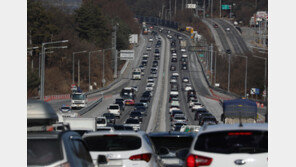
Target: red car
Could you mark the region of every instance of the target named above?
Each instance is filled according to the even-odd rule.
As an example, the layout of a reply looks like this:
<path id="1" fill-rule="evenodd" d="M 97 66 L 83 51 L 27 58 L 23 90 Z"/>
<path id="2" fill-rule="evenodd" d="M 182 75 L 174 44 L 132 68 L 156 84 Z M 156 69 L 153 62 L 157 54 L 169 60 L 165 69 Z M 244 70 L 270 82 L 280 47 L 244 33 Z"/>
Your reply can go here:
<path id="1" fill-rule="evenodd" d="M 125 105 L 128 106 L 134 105 L 135 103 L 136 102 L 132 99 L 126 99 L 125 101 Z"/>

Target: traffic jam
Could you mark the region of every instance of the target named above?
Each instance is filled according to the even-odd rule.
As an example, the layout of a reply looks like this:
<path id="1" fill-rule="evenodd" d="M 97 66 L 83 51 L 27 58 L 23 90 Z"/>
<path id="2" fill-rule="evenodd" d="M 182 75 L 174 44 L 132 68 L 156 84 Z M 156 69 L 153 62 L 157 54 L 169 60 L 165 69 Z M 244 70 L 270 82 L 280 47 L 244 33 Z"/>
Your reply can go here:
<path id="1" fill-rule="evenodd" d="M 47 166 L 60 167 L 69 166 L 74 167 L 86 166 L 113 167 L 117 166 L 128 167 L 174 167 L 223 166 L 227 167 L 248 166 L 257 167 L 268 166 L 268 123 L 257 123 L 257 108 L 256 103 L 246 99 L 223 100 L 223 113 L 220 120 L 212 113 L 202 101 L 198 92 L 194 85 L 195 80 L 191 76 L 191 62 L 190 56 L 195 56 L 188 51 L 189 41 L 185 35 L 167 28 L 147 25 L 148 35 L 144 35 L 147 44 L 141 53 L 139 64 L 132 70 L 129 84 L 121 89 L 117 98 L 95 118 L 79 117 L 78 112 L 88 106 L 88 95 L 81 91 L 79 87 L 72 86 L 71 104 L 64 104 L 60 106 L 59 111 L 55 111 L 49 103 L 37 100 L 27 100 L 27 166 Z M 167 72 L 168 84 L 167 99 L 161 99 L 160 103 L 166 104 L 165 119 L 166 131 L 160 131 L 146 132 L 152 112 L 158 112 L 151 109 L 158 88 L 159 80 L 164 78 L 160 67 L 164 66 L 166 60 L 169 61 Z M 238 105 L 243 113 L 236 113 Z"/>

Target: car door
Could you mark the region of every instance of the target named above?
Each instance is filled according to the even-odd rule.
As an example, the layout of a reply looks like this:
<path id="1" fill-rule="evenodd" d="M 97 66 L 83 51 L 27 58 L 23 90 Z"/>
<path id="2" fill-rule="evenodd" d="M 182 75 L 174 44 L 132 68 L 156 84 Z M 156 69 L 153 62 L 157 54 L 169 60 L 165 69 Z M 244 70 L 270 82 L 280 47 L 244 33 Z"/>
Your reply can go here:
<path id="1" fill-rule="evenodd" d="M 71 145 L 71 149 L 72 149 L 74 154 L 71 156 L 74 156 L 75 162 L 75 166 L 79 166 L 84 167 L 94 166 L 94 165 L 89 152 L 87 146 L 81 138 L 80 136 L 72 136 L 70 137 Z"/>

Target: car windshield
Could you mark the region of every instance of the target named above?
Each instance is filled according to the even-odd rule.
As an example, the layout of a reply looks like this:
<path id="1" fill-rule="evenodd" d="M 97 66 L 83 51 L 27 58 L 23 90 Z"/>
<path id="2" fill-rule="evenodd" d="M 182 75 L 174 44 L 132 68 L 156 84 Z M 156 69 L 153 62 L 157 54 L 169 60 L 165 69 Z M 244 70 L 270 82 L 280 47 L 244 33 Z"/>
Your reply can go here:
<path id="1" fill-rule="evenodd" d="M 141 116 L 141 113 L 139 112 L 131 112 L 130 116 Z"/>
<path id="2" fill-rule="evenodd" d="M 140 72 L 133 72 L 134 75 L 140 75 L 142 73 Z"/>
<path id="3" fill-rule="evenodd" d="M 183 117 L 175 117 L 176 120 L 185 120 L 185 118 Z"/>
<path id="4" fill-rule="evenodd" d="M 246 131 L 240 130 L 242 131 L 231 131 L 213 132 L 205 133 L 200 135 L 197 140 L 195 144 L 194 149 L 200 151 L 215 153 L 229 154 L 234 153 L 247 153 L 251 154 L 256 153 L 267 153 L 268 151 L 268 132 L 266 131 Z"/>
<path id="5" fill-rule="evenodd" d="M 127 119 L 126 124 L 139 124 L 139 121 L 136 119 Z"/>
<path id="6" fill-rule="evenodd" d="M 85 96 L 82 94 L 73 94 L 72 97 L 73 100 L 85 100 Z"/>
<path id="7" fill-rule="evenodd" d="M 112 114 L 104 114 L 103 116 L 107 118 L 108 119 L 114 119 L 115 116 Z"/>
<path id="8" fill-rule="evenodd" d="M 108 108 L 110 109 L 119 109 L 118 106 L 113 106 L 113 105 Z"/>
<path id="9" fill-rule="evenodd" d="M 150 140 L 151 139 L 156 151 L 156 154 L 159 154 L 163 151 L 160 151 L 164 148 L 168 149 L 170 153 L 173 153 L 172 157 L 173 155 L 175 158 L 175 152 L 181 149 L 189 148 L 190 147 L 193 140 L 193 137 L 191 136 L 167 136 L 169 137 L 163 136 L 158 137 L 156 136 L 150 136 Z"/>
<path id="10" fill-rule="evenodd" d="M 61 107 L 62 110 L 70 110 L 70 107 Z"/>
<path id="11" fill-rule="evenodd" d="M 49 165 L 55 162 L 59 161 L 63 159 L 63 153 L 61 143 L 58 139 L 28 139 L 27 142 L 27 165 L 34 166 L 44 166 Z"/>
<path id="12" fill-rule="evenodd" d="M 137 137 L 138 136 L 124 135 L 117 135 L 109 134 L 111 135 L 97 136 L 89 136 L 84 138 L 84 139 L 87 144 L 90 151 L 122 151 L 135 150 L 140 148 L 142 143 L 141 142 L 141 138 Z"/>
<path id="13" fill-rule="evenodd" d="M 105 124 L 106 122 L 106 120 L 102 118 L 97 118 L 97 124 Z"/>

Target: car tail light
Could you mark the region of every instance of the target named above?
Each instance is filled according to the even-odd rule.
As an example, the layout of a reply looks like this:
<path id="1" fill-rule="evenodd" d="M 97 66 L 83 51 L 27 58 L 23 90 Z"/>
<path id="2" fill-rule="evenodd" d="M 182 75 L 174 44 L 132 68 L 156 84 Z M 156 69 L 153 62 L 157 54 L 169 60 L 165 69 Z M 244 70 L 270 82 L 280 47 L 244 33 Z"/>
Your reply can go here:
<path id="1" fill-rule="evenodd" d="M 54 167 L 71 167 L 70 164 L 71 163 L 66 162 L 61 164 L 60 164 Z"/>
<path id="2" fill-rule="evenodd" d="M 211 164 L 212 160 L 212 158 L 210 158 L 202 156 L 190 154 L 187 158 L 186 161 L 186 166 L 188 167 L 192 167 L 207 166 Z"/>
<path id="3" fill-rule="evenodd" d="M 151 158 L 151 154 L 149 153 L 145 153 L 147 154 L 142 154 L 134 155 L 129 158 L 131 160 L 135 160 L 135 161 L 139 160 L 143 160 L 147 162 L 149 162 Z"/>

